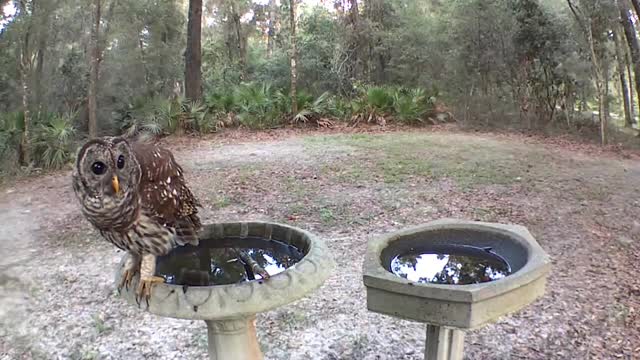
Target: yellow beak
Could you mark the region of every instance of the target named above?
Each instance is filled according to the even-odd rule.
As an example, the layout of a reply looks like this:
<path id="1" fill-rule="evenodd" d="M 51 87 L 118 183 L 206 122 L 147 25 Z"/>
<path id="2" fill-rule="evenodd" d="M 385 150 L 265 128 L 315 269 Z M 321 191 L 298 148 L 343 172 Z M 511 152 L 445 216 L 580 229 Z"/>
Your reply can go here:
<path id="1" fill-rule="evenodd" d="M 119 180 L 117 176 L 113 176 L 112 180 L 112 184 L 113 190 L 114 190 L 116 194 L 118 194 L 120 189 L 119 182 Z"/>

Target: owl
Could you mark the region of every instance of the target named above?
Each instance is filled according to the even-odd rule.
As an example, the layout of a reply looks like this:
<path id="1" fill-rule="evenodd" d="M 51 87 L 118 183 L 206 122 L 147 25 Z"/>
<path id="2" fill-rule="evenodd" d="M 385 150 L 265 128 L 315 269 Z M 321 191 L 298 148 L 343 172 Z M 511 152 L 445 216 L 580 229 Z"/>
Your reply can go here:
<path id="1" fill-rule="evenodd" d="M 140 278 L 136 291 L 136 298 L 139 302 L 143 299 L 148 302 L 154 284 L 164 282 L 163 278 L 155 276 L 156 257 L 169 253 L 173 248 L 187 244 L 198 245 L 198 232 L 201 226 L 197 208 L 202 207 L 185 183 L 183 170 L 169 150 L 152 144 L 127 140 L 121 137 L 105 137 L 87 141 L 79 150 L 72 177 L 74 191 L 84 216 L 100 233 L 102 237 L 117 247 L 128 252 L 118 289 L 129 286 L 134 276 L 139 272 Z"/>

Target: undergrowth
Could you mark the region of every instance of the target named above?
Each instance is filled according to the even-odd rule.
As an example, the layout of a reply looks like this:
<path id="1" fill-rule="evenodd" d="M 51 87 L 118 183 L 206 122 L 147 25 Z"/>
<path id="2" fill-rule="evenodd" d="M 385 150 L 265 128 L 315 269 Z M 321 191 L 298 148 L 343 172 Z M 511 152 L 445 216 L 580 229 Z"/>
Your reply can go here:
<path id="1" fill-rule="evenodd" d="M 353 97 L 347 98 L 333 95 L 327 92 L 316 96 L 303 90 L 297 92 L 296 100 L 298 112 L 291 114 L 292 100 L 287 89 L 276 88 L 267 83 L 248 82 L 240 84 L 232 88 L 222 89 L 206 94 L 203 101 L 190 101 L 182 97 L 166 98 L 158 96 L 134 98 L 127 106 L 115 112 L 114 119 L 120 134 L 131 138 L 141 135 L 156 137 L 185 133 L 204 134 L 215 132 L 224 127 L 243 127 L 253 129 L 266 129 L 299 124 L 308 124 L 320 127 L 331 127 L 335 121 L 351 122 L 354 126 L 361 122 L 384 124 L 391 121 L 409 125 L 418 125 L 436 122 L 430 117 L 434 110 L 437 92 L 417 88 L 366 86 L 358 86 Z M 77 125 L 80 120 L 77 113 L 62 114 L 42 112 L 32 113 L 30 138 L 31 148 L 31 162 L 25 165 L 21 149 L 22 135 L 24 131 L 24 114 L 20 112 L 0 114 L 0 155 L 4 173 L 14 171 L 21 164 L 28 168 L 58 169 L 72 161 L 75 143 L 79 140 Z"/>

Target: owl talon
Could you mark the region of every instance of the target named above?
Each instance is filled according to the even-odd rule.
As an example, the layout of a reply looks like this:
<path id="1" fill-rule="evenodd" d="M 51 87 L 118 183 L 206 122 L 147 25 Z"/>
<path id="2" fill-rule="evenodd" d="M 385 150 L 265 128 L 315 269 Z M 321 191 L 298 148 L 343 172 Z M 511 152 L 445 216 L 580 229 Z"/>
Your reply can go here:
<path id="1" fill-rule="evenodd" d="M 134 276 L 140 271 L 141 263 L 141 258 L 135 254 L 131 254 L 126 260 L 123 267 L 121 278 L 117 288 L 118 293 L 120 294 L 123 287 L 128 291 L 129 287 L 132 283 Z"/>
<path id="2" fill-rule="evenodd" d="M 123 271 L 121 280 L 117 288 L 118 292 L 119 293 L 120 293 L 123 287 L 128 291 L 133 279 L 138 272 L 138 270 L 136 269 L 127 269 Z"/>
<path id="3" fill-rule="evenodd" d="M 136 302 L 139 306 L 142 300 L 144 299 L 148 308 L 149 304 L 149 300 L 151 296 L 151 292 L 154 285 L 158 283 L 164 283 L 164 278 L 155 276 L 148 277 L 141 277 L 138 284 L 136 291 Z"/>

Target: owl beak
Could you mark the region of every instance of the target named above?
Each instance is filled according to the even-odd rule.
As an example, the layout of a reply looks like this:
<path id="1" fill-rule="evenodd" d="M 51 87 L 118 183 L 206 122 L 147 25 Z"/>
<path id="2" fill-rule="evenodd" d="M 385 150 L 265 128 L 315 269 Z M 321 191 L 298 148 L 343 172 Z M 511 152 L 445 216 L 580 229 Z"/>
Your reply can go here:
<path id="1" fill-rule="evenodd" d="M 115 193 L 116 194 L 118 194 L 120 189 L 119 180 L 117 176 L 113 176 L 112 181 L 112 186 Z"/>

